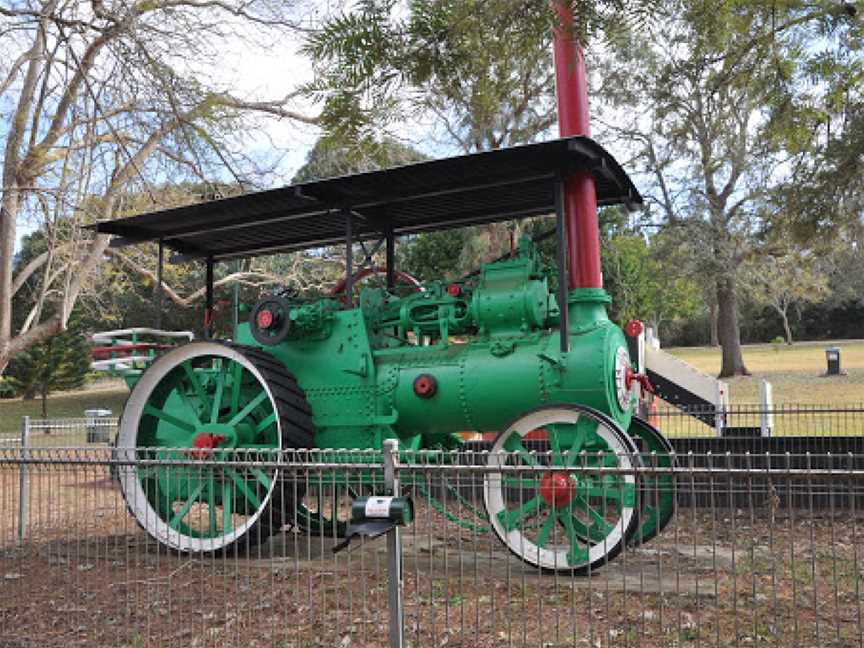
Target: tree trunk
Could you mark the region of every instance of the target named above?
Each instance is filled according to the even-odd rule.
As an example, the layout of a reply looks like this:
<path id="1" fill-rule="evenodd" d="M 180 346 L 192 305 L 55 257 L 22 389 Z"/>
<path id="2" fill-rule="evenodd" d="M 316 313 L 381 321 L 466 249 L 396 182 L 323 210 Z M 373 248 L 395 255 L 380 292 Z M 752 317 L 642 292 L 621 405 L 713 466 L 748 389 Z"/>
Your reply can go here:
<path id="1" fill-rule="evenodd" d="M 41 399 L 42 419 L 48 419 L 47 410 L 47 400 L 48 394 L 47 390 L 43 390 L 41 394 Z"/>
<path id="2" fill-rule="evenodd" d="M 719 346 L 718 323 L 718 310 L 716 302 L 712 300 L 710 304 L 709 311 L 710 343 L 711 348 Z"/>
<path id="3" fill-rule="evenodd" d="M 740 331 L 738 319 L 736 286 L 733 278 L 727 276 L 719 278 L 717 283 L 718 331 L 719 342 L 722 348 L 722 362 L 719 377 L 721 378 L 739 375 L 750 375 L 743 361 L 740 338 Z"/>
<path id="4" fill-rule="evenodd" d="M 783 309 L 779 310 L 782 320 L 784 328 L 786 340 L 787 345 L 793 345 L 792 335 L 787 313 Z"/>

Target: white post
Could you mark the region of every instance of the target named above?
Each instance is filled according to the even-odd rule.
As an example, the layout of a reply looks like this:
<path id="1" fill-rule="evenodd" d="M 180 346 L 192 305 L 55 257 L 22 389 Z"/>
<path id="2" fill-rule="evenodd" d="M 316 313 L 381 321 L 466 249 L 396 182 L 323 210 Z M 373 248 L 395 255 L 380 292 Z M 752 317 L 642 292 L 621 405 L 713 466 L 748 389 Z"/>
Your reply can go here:
<path id="1" fill-rule="evenodd" d="M 762 437 L 770 437 L 772 434 L 774 418 L 773 405 L 773 389 L 771 383 L 763 379 L 760 386 L 760 428 Z"/>
<path id="2" fill-rule="evenodd" d="M 18 519 L 18 538 L 23 541 L 26 530 L 26 518 L 28 494 L 28 467 L 26 461 L 29 457 L 29 441 L 30 423 L 29 416 L 22 417 L 21 432 L 21 451 L 20 455 L 21 461 L 19 468 L 19 496 Z"/>
<path id="3" fill-rule="evenodd" d="M 396 526 L 387 533 L 388 564 L 389 634 L 391 648 L 403 648 L 404 640 L 404 621 L 402 591 L 402 577 L 401 570 L 402 564 L 400 526 Z M 393 497 L 400 497 L 400 487 L 398 473 L 398 439 L 387 439 L 383 441 L 384 461 L 384 476 L 385 484 L 390 490 Z"/>
<path id="4" fill-rule="evenodd" d="M 725 382 L 717 381 L 716 384 L 715 409 L 715 431 L 717 438 L 722 437 L 724 428 L 728 425 L 727 420 L 727 412 L 729 400 L 728 393 L 728 388 Z"/>

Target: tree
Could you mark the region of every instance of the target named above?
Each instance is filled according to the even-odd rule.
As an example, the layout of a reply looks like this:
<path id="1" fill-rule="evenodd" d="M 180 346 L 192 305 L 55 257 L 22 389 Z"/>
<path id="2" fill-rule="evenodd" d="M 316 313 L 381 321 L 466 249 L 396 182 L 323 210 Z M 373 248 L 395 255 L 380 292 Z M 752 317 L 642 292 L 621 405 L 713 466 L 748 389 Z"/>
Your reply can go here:
<path id="1" fill-rule="evenodd" d="M 775 250 L 758 258 L 749 268 L 752 278 L 753 291 L 759 300 L 769 305 L 781 317 L 786 343 L 792 346 L 793 338 L 789 320 L 789 311 L 792 306 L 800 306 L 805 303 L 813 303 L 825 298 L 828 292 L 828 277 L 819 258 L 811 251 L 795 246 L 787 246 L 782 251 Z"/>
<path id="2" fill-rule="evenodd" d="M 292 179 L 293 184 L 398 166 L 426 160 L 429 158 L 410 146 L 389 137 L 378 140 L 372 138 L 354 139 L 345 141 L 333 135 L 320 137 L 307 155 L 305 162 Z"/>
<path id="3" fill-rule="evenodd" d="M 403 122 L 431 124 L 436 136 L 467 153 L 535 141 L 555 124 L 554 70 L 552 66 L 552 31 L 556 18 L 549 3 L 517 0 L 413 0 L 400 12 L 394 0 L 362 0 L 326 20 L 321 30 L 310 35 L 305 50 L 315 62 L 316 80 L 306 88 L 309 95 L 322 103 L 321 124 L 325 130 L 354 138 L 378 133 Z M 614 3 L 574 0 L 569 3 L 576 17 L 576 36 L 584 41 L 591 36 L 606 36 L 627 23 L 640 23 L 657 4 L 656 0 L 628 0 Z M 510 247 L 510 225 L 494 224 L 470 229 L 460 253 L 460 267 L 465 270 L 498 257 Z"/>
<path id="4" fill-rule="evenodd" d="M 605 247 L 604 262 L 604 276 L 613 299 L 609 316 L 622 323 L 632 319 L 646 319 L 659 337 L 662 322 L 691 317 L 696 313 L 698 301 L 698 286 L 681 271 L 677 255 L 670 253 L 672 246 L 663 241 L 647 239 L 638 234 L 620 233 L 612 237 Z"/>
<path id="5" fill-rule="evenodd" d="M 85 336 L 77 327 L 72 326 L 65 332 L 30 348 L 16 356 L 10 364 L 6 381 L 17 393 L 25 398 L 31 398 L 38 394 L 41 399 L 41 410 L 43 419 L 48 417 L 47 401 L 49 394 L 55 391 L 78 388 L 84 384 L 89 370 L 90 355 Z"/>
<path id="6" fill-rule="evenodd" d="M 717 2 L 685 2 L 670 4 L 662 26 L 618 49 L 617 68 L 609 67 L 604 82 L 605 95 L 621 120 L 607 120 L 609 130 L 633 144 L 641 170 L 651 181 L 647 194 L 651 217 L 676 230 L 679 240 L 688 242 L 693 253 L 692 276 L 712 277 L 716 296 L 718 337 L 722 348 L 721 377 L 748 373 L 742 358 L 738 306 L 742 266 L 752 254 L 754 235 L 775 215 L 764 208 L 772 188 L 776 188 L 789 160 L 789 144 L 805 125 L 794 99 L 802 90 L 799 77 L 808 64 L 806 41 L 818 25 L 830 29 L 829 18 L 841 25 L 845 14 L 835 3 L 800 4 Z"/>
<path id="7" fill-rule="evenodd" d="M 141 0 L 119 3 L 43 0 L 26 0 L 0 8 L 0 29 L 4 35 L 0 54 L 0 97 L 11 110 L 0 135 L 3 146 L 0 210 L 0 372 L 15 355 L 66 329 L 74 305 L 86 289 L 107 248 L 108 236 L 92 236 L 81 227 L 86 223 L 124 213 L 124 203 L 130 195 L 150 194 L 151 206 L 158 203 L 151 184 L 153 178 L 210 180 L 217 172 L 230 174 L 244 187 L 256 168 L 233 148 L 253 126 L 252 113 L 311 123 L 317 120 L 291 110 L 292 95 L 275 100 L 250 100 L 232 95 L 201 70 L 217 69 L 222 46 L 230 39 L 247 38 L 251 47 L 256 36 L 292 27 L 284 6 L 264 0 L 211 2 L 187 0 Z M 44 225 L 50 244 L 44 252 L 21 267 L 15 267 L 15 250 L 19 221 L 25 218 Z M 20 329 L 13 329 L 13 298 L 22 285 L 36 276 L 40 289 Z"/>

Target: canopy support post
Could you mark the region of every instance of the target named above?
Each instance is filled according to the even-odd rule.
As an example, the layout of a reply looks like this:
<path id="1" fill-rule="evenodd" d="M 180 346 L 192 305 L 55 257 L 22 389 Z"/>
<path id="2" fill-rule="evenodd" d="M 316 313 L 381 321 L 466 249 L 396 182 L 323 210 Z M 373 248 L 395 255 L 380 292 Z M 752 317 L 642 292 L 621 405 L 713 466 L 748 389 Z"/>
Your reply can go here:
<path id="1" fill-rule="evenodd" d="M 385 232 L 386 246 L 386 286 L 388 290 L 393 290 L 395 287 L 395 238 L 392 227 Z"/>
<path id="2" fill-rule="evenodd" d="M 214 284 L 214 264 L 213 257 L 207 257 L 206 262 L 206 293 L 205 302 L 204 325 L 204 335 L 205 339 L 212 339 L 214 330 L 213 329 Z"/>
<path id="3" fill-rule="evenodd" d="M 353 233 L 352 228 L 353 222 L 353 216 L 350 209 L 342 209 L 346 224 L 346 279 L 345 290 L 346 300 L 349 305 L 353 305 Z"/>
<path id="4" fill-rule="evenodd" d="M 559 310 L 559 327 L 560 347 L 561 353 L 567 353 L 569 349 L 569 341 L 568 274 L 567 259 L 568 255 L 567 236 L 567 230 L 565 226 L 565 211 L 564 207 L 565 195 L 564 181 L 559 177 L 555 182 L 554 190 L 557 239 L 556 243 L 557 261 L 557 286 Z"/>
<path id="5" fill-rule="evenodd" d="M 156 306 L 157 310 L 156 317 L 156 329 L 161 331 L 162 325 L 163 293 L 163 276 L 164 254 L 164 249 L 163 240 L 160 238 L 158 242 L 157 267 L 156 296 Z"/>

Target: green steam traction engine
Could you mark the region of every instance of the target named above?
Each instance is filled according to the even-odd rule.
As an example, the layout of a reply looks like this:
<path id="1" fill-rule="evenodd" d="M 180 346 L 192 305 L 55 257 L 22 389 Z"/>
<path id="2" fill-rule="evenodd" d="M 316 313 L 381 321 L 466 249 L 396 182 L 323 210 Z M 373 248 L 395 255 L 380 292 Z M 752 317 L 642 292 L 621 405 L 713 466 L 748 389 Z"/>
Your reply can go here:
<path id="1" fill-rule="evenodd" d="M 156 241 L 170 248 L 186 260 L 199 258 L 207 264 L 206 327 L 212 322 L 214 263 L 253 255 L 346 243 L 347 284 L 342 297 L 304 303 L 276 293 L 256 303 L 229 341 L 207 339 L 180 345 L 155 358 L 144 372 L 127 362 L 125 375 L 133 387 L 122 416 L 117 447 L 163 458 L 223 458 L 229 466 L 121 468 L 119 478 L 130 511 L 151 536 L 179 551 L 218 551 L 262 541 L 291 521 L 321 533 L 345 532 L 338 508 L 319 501 L 325 490 L 281 478 L 279 468 L 230 467 L 236 449 L 265 454 L 290 448 L 380 449 L 385 438 L 398 438 L 403 449 L 458 449 L 464 432 L 495 433 L 488 461 L 496 468 L 504 450 L 516 461 L 548 468 L 528 474 L 490 471 L 483 479 L 485 521 L 516 556 L 539 568 L 579 573 L 611 560 L 628 543 L 646 541 L 660 531 L 675 511 L 672 477 L 637 478 L 632 471 L 647 453 L 660 466 L 670 466 L 670 445 L 657 430 L 633 415 L 638 376 L 623 331 L 606 317 L 607 295 L 601 286 L 596 204 L 638 203 L 642 200 L 627 175 L 606 151 L 586 136 L 587 121 L 572 120 L 581 87 L 579 50 L 571 44 L 556 54 L 562 139 L 309 183 L 99 224 L 96 230 L 122 238 L 117 243 Z M 478 274 L 453 283 L 430 282 L 404 297 L 397 295 L 393 245 L 398 235 L 556 213 L 557 269 L 545 268 L 532 242 L 524 237 L 508 257 L 482 266 Z M 354 248 L 376 239 L 386 246 L 385 287 L 366 286 L 355 300 Z M 332 491 L 348 488 L 334 470 Z M 118 352 L 136 352 L 135 344 L 116 347 Z M 588 468 L 624 468 L 600 474 Z M 557 291 L 552 292 L 550 279 L 557 274 Z"/>

